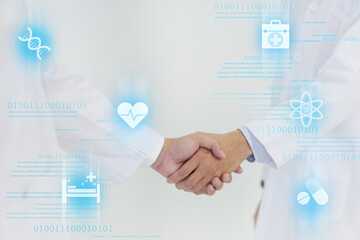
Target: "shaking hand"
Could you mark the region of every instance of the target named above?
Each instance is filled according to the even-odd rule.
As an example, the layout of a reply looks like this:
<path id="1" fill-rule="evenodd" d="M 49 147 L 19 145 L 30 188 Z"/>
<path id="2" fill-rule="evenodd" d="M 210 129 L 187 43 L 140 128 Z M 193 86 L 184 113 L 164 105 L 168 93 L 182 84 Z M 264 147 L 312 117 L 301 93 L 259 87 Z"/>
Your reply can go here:
<path id="1" fill-rule="evenodd" d="M 178 189 L 180 189 L 198 194 L 203 192 L 204 188 L 210 189 L 217 181 L 215 177 L 221 177 L 224 173 L 241 172 L 241 168 L 239 167 L 243 161 L 252 155 L 251 149 L 246 139 L 240 131 L 237 130 L 226 134 L 203 134 L 212 139 L 216 139 L 216 142 L 220 144 L 221 149 L 225 152 L 226 156 L 225 158 L 215 154 L 204 149 L 200 149 L 192 156 L 190 160 L 185 163 L 174 173 L 169 176 L 168 181 L 170 183 L 174 183 Z M 212 182 L 212 186 L 208 184 Z M 215 149 L 218 149 L 217 144 Z"/>
<path id="2" fill-rule="evenodd" d="M 174 139 L 166 139 L 162 150 L 157 159 L 151 167 L 167 178 L 175 174 L 179 170 L 183 168 L 188 161 L 192 159 L 198 154 L 203 152 L 207 152 L 214 156 L 214 159 L 220 163 L 226 156 L 222 150 L 218 141 L 215 137 L 202 133 L 195 133 L 190 135 Z M 203 188 L 197 191 L 196 194 L 206 194 L 210 195 L 214 194 L 216 190 L 220 190 L 223 186 L 223 182 L 230 183 L 232 179 L 231 172 L 225 172 L 221 174 L 214 175 L 207 184 L 204 184 Z M 238 168 L 236 172 L 241 173 L 241 168 Z"/>

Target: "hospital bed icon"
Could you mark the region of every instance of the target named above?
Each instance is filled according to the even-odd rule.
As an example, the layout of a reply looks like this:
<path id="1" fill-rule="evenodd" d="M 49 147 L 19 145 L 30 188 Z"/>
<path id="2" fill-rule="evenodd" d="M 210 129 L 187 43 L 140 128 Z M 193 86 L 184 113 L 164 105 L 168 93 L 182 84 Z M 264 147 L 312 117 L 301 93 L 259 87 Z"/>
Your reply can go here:
<path id="1" fill-rule="evenodd" d="M 88 176 L 86 176 L 87 179 L 78 186 L 79 185 L 69 185 L 70 181 L 69 179 L 63 178 L 62 181 L 62 203 L 66 205 L 68 197 L 69 198 L 96 198 L 99 205 L 100 201 L 100 184 L 94 182 L 94 179 L 96 179 L 96 177 L 91 171 Z M 89 184 L 84 184 L 86 183 L 91 183 Z"/>

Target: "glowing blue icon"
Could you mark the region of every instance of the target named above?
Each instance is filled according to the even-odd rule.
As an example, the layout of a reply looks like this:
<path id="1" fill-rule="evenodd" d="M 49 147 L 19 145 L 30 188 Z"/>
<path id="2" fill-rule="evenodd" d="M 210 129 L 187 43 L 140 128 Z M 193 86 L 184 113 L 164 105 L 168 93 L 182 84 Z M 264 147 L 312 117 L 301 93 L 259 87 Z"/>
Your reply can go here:
<path id="1" fill-rule="evenodd" d="M 68 179 L 62 179 L 62 203 L 65 204 L 67 203 L 67 198 L 96 198 L 98 205 L 100 202 L 100 184 L 99 184 L 95 182 L 96 177 L 91 171 L 88 176 L 86 176 L 85 180 L 83 179 L 76 179 L 72 180 Z"/>
<path id="2" fill-rule="evenodd" d="M 306 92 L 302 95 L 301 100 L 292 100 L 291 99 L 290 104 L 293 110 L 290 115 L 290 118 L 295 120 L 300 119 L 302 123 L 303 126 L 307 128 L 311 125 L 313 119 L 318 120 L 323 119 L 323 115 L 320 109 L 323 105 L 323 101 L 321 100 L 313 100 L 311 96 L 308 92 Z"/>
<path id="3" fill-rule="evenodd" d="M 136 103 L 133 107 L 129 102 L 124 102 L 119 105 L 117 111 L 118 109 L 118 115 L 133 129 L 147 116 L 148 112 L 148 108 L 146 104 L 141 102 Z"/>
<path id="4" fill-rule="evenodd" d="M 297 197 L 297 200 L 299 204 L 304 205 L 308 204 L 310 200 L 310 195 L 306 192 L 300 192 Z"/>
<path id="5" fill-rule="evenodd" d="M 317 179 L 313 178 L 312 179 L 308 179 L 306 183 L 306 188 L 309 192 L 300 192 L 297 196 L 297 200 L 300 205 L 307 205 L 310 201 L 310 195 L 312 196 L 315 201 L 318 205 L 325 205 L 328 203 L 329 197 L 327 193 L 318 181 Z"/>
<path id="6" fill-rule="evenodd" d="M 46 50 L 51 51 L 51 49 L 47 46 L 41 46 L 41 39 L 37 37 L 33 37 L 32 35 L 32 31 L 30 27 L 27 28 L 28 32 L 22 37 L 18 37 L 19 40 L 24 42 L 28 42 L 28 46 L 29 50 L 36 50 L 37 57 L 40 61 L 42 59 L 41 56 Z"/>
<path id="7" fill-rule="evenodd" d="M 268 42 L 269 40 L 269 44 L 273 47 L 276 48 L 282 44 L 284 40 L 282 36 L 283 35 L 281 35 L 277 33 L 272 33 L 269 37 Z"/>
<path id="8" fill-rule="evenodd" d="M 290 30 L 289 24 L 282 24 L 280 20 L 273 20 L 268 24 L 263 24 L 262 27 L 262 48 L 265 49 L 289 49 L 290 45 L 290 37 L 289 28 Z"/>

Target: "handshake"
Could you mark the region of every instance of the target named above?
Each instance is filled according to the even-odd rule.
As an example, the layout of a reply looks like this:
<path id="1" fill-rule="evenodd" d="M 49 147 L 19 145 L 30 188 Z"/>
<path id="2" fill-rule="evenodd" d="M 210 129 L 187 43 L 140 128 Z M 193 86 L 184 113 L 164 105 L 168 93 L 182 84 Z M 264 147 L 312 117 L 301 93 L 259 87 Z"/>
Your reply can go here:
<path id="1" fill-rule="evenodd" d="M 244 135 L 238 130 L 229 133 L 221 134 L 195 133 L 184 137 L 173 139 L 166 139 L 163 147 L 157 159 L 151 167 L 167 178 L 168 183 L 174 183 L 178 189 L 194 193 L 198 195 L 203 194 L 212 195 L 223 187 L 223 182 L 231 183 L 231 173 L 242 173 L 241 163 L 246 159 L 252 155 L 252 151 Z"/>

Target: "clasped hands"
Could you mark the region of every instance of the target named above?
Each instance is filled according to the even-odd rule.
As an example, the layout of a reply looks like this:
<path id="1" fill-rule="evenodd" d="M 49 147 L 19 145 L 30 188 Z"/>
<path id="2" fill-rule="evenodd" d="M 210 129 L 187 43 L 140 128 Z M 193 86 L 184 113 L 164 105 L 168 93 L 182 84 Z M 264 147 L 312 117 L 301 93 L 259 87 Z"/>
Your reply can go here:
<path id="1" fill-rule="evenodd" d="M 185 191 L 192 192 L 198 195 L 203 194 L 212 195 L 223 187 L 223 182 L 227 183 L 231 182 L 231 173 L 242 173 L 241 163 L 246 159 L 252 155 L 252 151 L 246 139 L 240 131 L 236 130 L 225 134 L 196 133 L 179 138 L 173 139 L 166 139 L 163 147 L 157 159 L 151 167 L 167 178 L 167 182 L 175 184 L 177 188 Z"/>

